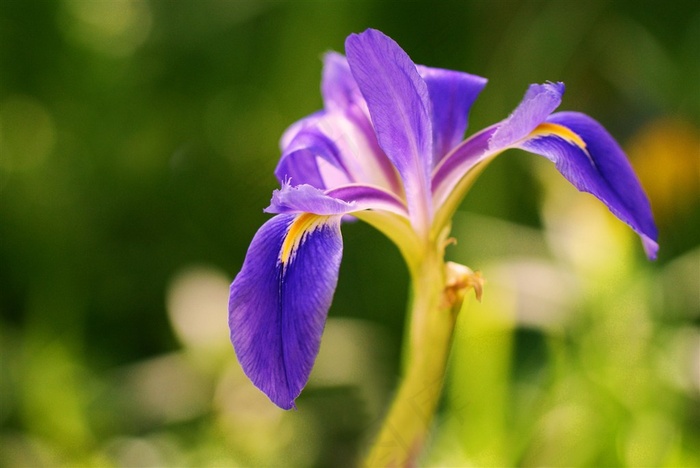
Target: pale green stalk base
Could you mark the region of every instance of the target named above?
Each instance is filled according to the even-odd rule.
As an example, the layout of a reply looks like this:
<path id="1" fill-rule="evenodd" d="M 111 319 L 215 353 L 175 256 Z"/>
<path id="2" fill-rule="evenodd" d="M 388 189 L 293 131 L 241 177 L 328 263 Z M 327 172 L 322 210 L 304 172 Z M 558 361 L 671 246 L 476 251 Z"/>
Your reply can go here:
<path id="1" fill-rule="evenodd" d="M 407 467 L 415 465 L 428 435 L 432 420 L 440 398 L 457 314 L 462 305 L 465 292 L 472 286 L 480 298 L 481 288 L 480 276 L 463 266 L 444 262 L 442 248 L 437 252 L 431 252 L 423 258 L 412 273 L 412 300 L 410 314 L 409 340 L 404 369 L 405 374 L 382 428 L 365 461 L 364 467 Z"/>

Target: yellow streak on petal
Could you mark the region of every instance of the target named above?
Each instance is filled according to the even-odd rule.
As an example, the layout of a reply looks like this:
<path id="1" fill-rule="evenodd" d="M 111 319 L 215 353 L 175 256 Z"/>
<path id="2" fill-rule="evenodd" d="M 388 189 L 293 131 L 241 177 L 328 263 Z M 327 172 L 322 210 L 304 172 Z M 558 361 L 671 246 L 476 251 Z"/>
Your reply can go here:
<path id="1" fill-rule="evenodd" d="M 567 141 L 568 142 L 577 146 L 584 150 L 586 149 L 586 144 L 579 135 L 575 133 L 567 127 L 558 124 L 545 122 L 539 125 L 531 132 L 530 137 L 551 136 L 557 136 Z"/>
<path id="2" fill-rule="evenodd" d="M 295 253 L 303 241 L 305 236 L 323 225 L 330 216 L 317 215 L 312 213 L 303 213 L 296 218 L 290 226 L 280 251 L 279 260 L 282 264 L 286 265 L 293 260 Z"/>

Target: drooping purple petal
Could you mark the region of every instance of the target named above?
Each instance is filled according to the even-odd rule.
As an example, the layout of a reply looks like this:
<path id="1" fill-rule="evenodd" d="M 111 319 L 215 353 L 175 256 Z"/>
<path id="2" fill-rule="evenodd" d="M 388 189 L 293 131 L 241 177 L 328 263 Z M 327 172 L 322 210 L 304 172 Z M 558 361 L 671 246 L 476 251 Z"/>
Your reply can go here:
<path id="1" fill-rule="evenodd" d="M 506 148 L 526 136 L 549 116 L 559 105 L 565 89 L 564 83 L 556 83 L 534 84 L 529 87 L 522 101 L 510 116 L 502 122 L 492 137 L 490 144 L 493 151 Z"/>
<path id="2" fill-rule="evenodd" d="M 649 258 L 656 259 L 658 233 L 653 218 L 649 202 L 623 151 L 610 134 L 595 120 L 584 114 L 573 112 L 563 112 L 551 115 L 545 124 L 520 145 L 524 149 L 544 156 L 554 162 L 559 172 L 579 190 L 591 193 L 605 204 L 615 216 L 630 226 L 641 238 L 646 252 Z"/>
<path id="3" fill-rule="evenodd" d="M 433 165 L 437 165 L 440 160 L 462 141 L 467 127 L 469 111 L 474 102 L 487 83 L 486 79 L 478 76 L 456 71 L 427 67 L 418 65 L 417 70 L 427 85 L 432 106 L 433 154 Z"/>
<path id="4" fill-rule="evenodd" d="M 427 86 L 416 70 L 415 65 L 404 51 L 391 39 L 378 31 L 370 29 L 362 33 L 349 36 L 346 41 L 346 53 L 352 73 L 366 101 L 379 144 L 401 175 L 412 220 L 416 228 L 423 229 L 428 226 L 431 214 L 429 177 L 432 166 L 432 131 L 430 98 Z"/>
<path id="5" fill-rule="evenodd" d="M 310 185 L 303 184 L 294 186 L 288 183 L 283 183 L 282 187 L 274 191 L 270 204 L 264 211 L 268 213 L 310 213 L 318 215 L 340 215 L 347 214 L 355 209 L 355 202 L 347 202 L 327 195 L 322 191 Z"/>
<path id="6" fill-rule="evenodd" d="M 243 370 L 253 383 L 277 405 L 284 409 L 294 408 L 294 401 L 306 384 L 318 351 L 327 314 L 336 287 L 342 251 L 342 239 L 340 233 L 340 216 L 322 217 L 306 214 L 296 215 L 284 214 L 276 216 L 263 225 L 253 239 L 240 272 L 231 285 L 229 304 L 230 337 Z"/>

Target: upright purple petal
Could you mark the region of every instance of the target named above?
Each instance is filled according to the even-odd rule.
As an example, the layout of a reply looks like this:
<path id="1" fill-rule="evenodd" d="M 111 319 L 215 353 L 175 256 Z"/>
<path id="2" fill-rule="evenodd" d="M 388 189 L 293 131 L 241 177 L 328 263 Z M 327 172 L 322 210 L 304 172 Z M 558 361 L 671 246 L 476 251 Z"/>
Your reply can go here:
<path id="1" fill-rule="evenodd" d="M 547 118 L 559 105 L 565 89 L 564 84 L 560 83 L 548 83 L 540 85 L 536 84 L 530 85 L 522 101 L 511 115 L 504 121 L 500 125 L 492 137 L 490 144 L 492 151 L 504 149 L 530 134 L 530 132 Z"/>
<path id="2" fill-rule="evenodd" d="M 283 214 L 272 218 L 259 229 L 249 248 L 242 269 L 231 285 L 229 305 L 230 337 L 243 370 L 253 383 L 277 405 L 284 409 L 294 408 L 294 401 L 306 384 L 318 351 L 327 314 L 336 287 L 342 251 L 342 239 L 340 235 L 340 216 L 322 217 L 306 214 L 297 215 Z"/>
<path id="3" fill-rule="evenodd" d="M 345 169 L 349 180 L 360 183 L 372 183 L 392 190 L 398 193 L 402 190 L 398 174 L 391 162 L 380 147 L 366 109 L 366 105 L 363 98 L 359 96 L 360 101 L 345 108 L 327 112 L 317 123 L 317 127 L 338 149 L 338 158 Z M 345 184 L 342 180 L 339 184 Z M 333 186 L 326 184 L 329 188 Z"/>
<path id="4" fill-rule="evenodd" d="M 360 91 L 351 72 L 346 58 L 342 55 L 335 52 L 329 52 L 325 54 L 321 89 L 326 109 L 330 110 L 337 109 L 346 109 L 359 98 L 361 99 Z"/>
<path id="5" fill-rule="evenodd" d="M 437 165 L 440 160 L 462 141 L 467 127 L 469 111 L 474 102 L 487 83 L 486 79 L 478 76 L 456 71 L 427 67 L 418 65 L 417 70 L 427 85 L 432 106 L 433 154 L 433 165 Z"/>
<path id="6" fill-rule="evenodd" d="M 416 229 L 425 229 L 431 216 L 429 176 L 432 166 L 432 129 L 430 99 L 427 86 L 409 57 L 394 41 L 379 31 L 369 29 L 363 33 L 350 35 L 346 41 L 346 50 L 349 64 L 354 77 L 366 101 L 379 144 L 399 172 L 403 182 L 409 210 Z"/>
<path id="7" fill-rule="evenodd" d="M 519 145 L 524 149 L 542 155 L 554 162 L 559 172 L 579 190 L 591 193 L 604 203 L 614 215 L 631 227 L 641 238 L 647 255 L 651 258 L 656 258 L 658 247 L 657 240 L 658 234 L 648 200 L 623 151 L 614 139 L 597 121 L 586 115 L 574 112 L 562 112 L 550 116 L 545 124 L 533 132 L 531 137 Z"/>
<path id="8" fill-rule="evenodd" d="M 324 69 L 324 81 L 326 109 L 302 120 L 289 127 L 281 141 L 282 156 L 275 173 L 280 183 L 290 178 L 295 185 L 300 183 L 312 185 L 319 188 L 330 188 L 351 183 L 364 183 L 377 185 L 399 194 L 403 191 L 398 173 L 379 145 L 367 111 L 366 104 L 355 83 L 343 56 L 336 54 L 328 54 L 332 58 Z M 332 79 L 338 79 L 342 83 L 334 83 Z M 346 68 L 346 74 L 338 70 Z"/>

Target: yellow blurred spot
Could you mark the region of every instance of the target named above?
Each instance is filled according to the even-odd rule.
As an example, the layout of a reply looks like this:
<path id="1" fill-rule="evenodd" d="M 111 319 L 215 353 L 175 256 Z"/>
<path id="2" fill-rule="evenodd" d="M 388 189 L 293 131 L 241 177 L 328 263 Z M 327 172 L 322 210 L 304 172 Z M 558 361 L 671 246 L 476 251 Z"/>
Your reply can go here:
<path id="1" fill-rule="evenodd" d="M 85 369 L 81 367 L 64 344 L 57 340 L 50 340 L 37 334 L 27 339 L 24 366 L 19 377 L 21 384 L 19 413 L 23 426 L 28 431 L 52 444 L 58 445 L 67 450 L 79 452 L 94 443 L 94 434 L 90 431 L 86 408 L 86 403 L 90 396 L 89 377 Z"/>
<path id="2" fill-rule="evenodd" d="M 587 404 L 571 403 L 566 402 L 554 407 L 540 419 L 535 429 L 533 438 L 524 457 L 524 466 L 585 466 L 594 464 L 595 453 L 604 442 L 601 435 L 605 422 L 600 415 L 592 407 L 591 402 Z"/>
<path id="3" fill-rule="evenodd" d="M 115 384 L 120 394 L 124 395 L 128 402 L 127 411 L 132 420 L 146 425 L 189 420 L 205 414 L 209 407 L 211 395 L 210 381 L 196 369 L 183 353 L 173 353 L 142 361 L 123 369 L 117 374 L 118 378 Z"/>
<path id="4" fill-rule="evenodd" d="M 641 129 L 628 143 L 627 152 L 650 199 L 656 216 L 662 218 L 677 216 L 696 207 L 700 193 L 700 131 L 689 123 L 678 119 L 665 118 L 652 122 Z"/>
<path id="5" fill-rule="evenodd" d="M 147 2 L 140 0 L 89 1 L 82 0 L 63 0 L 64 14 L 62 25 L 65 34 L 71 39 L 98 52 L 116 56 L 127 56 L 133 53 L 147 38 L 151 28 L 152 20 L 150 8 Z"/>
<path id="6" fill-rule="evenodd" d="M 678 430 L 670 419 L 665 415 L 657 413 L 648 412 L 637 414 L 635 418 L 621 443 L 627 466 L 666 466 L 670 451 L 679 435 Z"/>
<path id="7" fill-rule="evenodd" d="M 581 297 L 580 285 L 576 276 L 566 267 L 554 262 L 532 256 L 533 257 L 516 257 L 499 262 L 489 267 L 489 280 L 500 288 L 507 290 L 515 299 L 515 319 L 519 327 L 538 329 L 551 333 L 558 333 L 570 323 L 575 314 L 575 304 Z"/>
<path id="8" fill-rule="evenodd" d="M 659 354 L 656 366 L 659 375 L 663 375 L 672 386 L 685 392 L 689 395 L 700 395 L 700 331 L 694 327 L 686 326 L 677 330 L 667 337 L 663 347 L 664 352 Z"/>
<path id="9" fill-rule="evenodd" d="M 166 297 L 168 314 L 172 325 L 180 341 L 187 347 L 216 349 L 224 348 L 229 351 L 228 331 L 225 318 L 228 305 L 229 278 L 223 273 L 213 268 L 200 266 L 187 268 L 176 275 L 169 286 Z"/>
<path id="10" fill-rule="evenodd" d="M 309 382 L 309 387 L 351 387 L 355 389 L 365 405 L 365 409 L 372 418 L 380 418 L 384 409 L 386 390 L 390 385 L 387 381 L 387 370 L 381 358 L 387 351 L 387 338 L 379 327 L 369 322 L 353 319 L 329 318 L 326 324 L 320 349 Z"/>
<path id="11" fill-rule="evenodd" d="M 314 426 L 313 412 L 305 411 L 286 412 L 275 406 L 265 395 L 252 385 L 238 365 L 233 365 L 220 379 L 214 393 L 213 407 L 218 425 L 233 453 L 245 459 L 256 461 L 243 466 L 310 466 L 317 457 L 321 448 L 319 439 L 322 429 Z"/>
<path id="12" fill-rule="evenodd" d="M 167 463 L 158 447 L 153 443 L 144 438 L 119 437 L 112 440 L 108 445 L 108 450 L 112 455 L 114 459 L 118 462 L 118 466 L 165 466 Z"/>
<path id="13" fill-rule="evenodd" d="M 542 174 L 545 180 L 546 197 L 543 206 L 543 217 L 546 227 L 545 234 L 553 250 L 558 257 L 567 261 L 590 280 L 602 282 L 608 281 L 609 276 L 615 277 L 622 270 L 630 268 L 629 256 L 636 251 L 642 251 L 636 244 L 637 240 L 630 229 L 607 210 L 600 202 L 592 196 L 578 192 L 563 179 L 552 173 Z"/>
<path id="14" fill-rule="evenodd" d="M 54 121 L 50 114 L 40 102 L 30 96 L 14 95 L 3 101 L 0 107 L 0 169 L 8 172 L 29 170 L 39 167 L 53 150 L 55 143 L 55 128 Z"/>

